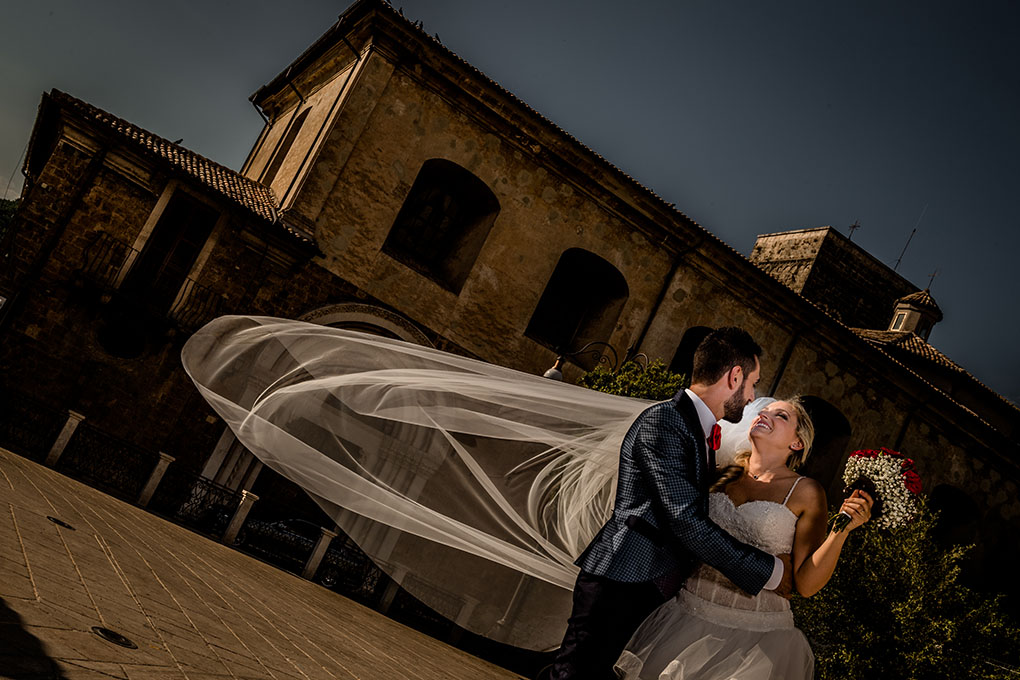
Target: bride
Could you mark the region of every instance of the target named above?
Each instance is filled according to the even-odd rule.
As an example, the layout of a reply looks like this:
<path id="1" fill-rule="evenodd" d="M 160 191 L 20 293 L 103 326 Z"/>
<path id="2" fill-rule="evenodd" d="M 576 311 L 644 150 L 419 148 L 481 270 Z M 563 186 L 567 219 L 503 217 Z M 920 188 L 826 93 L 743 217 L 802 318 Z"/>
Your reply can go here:
<path id="1" fill-rule="evenodd" d="M 788 600 L 768 590 L 754 596 L 747 595 L 710 566 L 702 565 L 687 581 L 678 595 L 655 610 L 640 626 L 615 665 L 620 678 L 671 680 L 786 679 L 813 678 L 814 658 L 805 636 L 795 628 Z M 811 596 L 821 589 L 832 575 L 849 531 L 862 525 L 869 519 L 872 500 L 860 491 L 844 501 L 841 510 L 852 517 L 846 531 L 828 533 L 825 491 L 818 483 L 793 471 L 806 459 L 814 437 L 813 424 L 797 398 L 770 403 L 753 418 L 748 434 L 750 449 L 737 452 L 735 464 L 728 467 L 710 489 L 709 517 L 732 535 L 771 554 L 792 553 L 795 589 L 803 596 Z"/>

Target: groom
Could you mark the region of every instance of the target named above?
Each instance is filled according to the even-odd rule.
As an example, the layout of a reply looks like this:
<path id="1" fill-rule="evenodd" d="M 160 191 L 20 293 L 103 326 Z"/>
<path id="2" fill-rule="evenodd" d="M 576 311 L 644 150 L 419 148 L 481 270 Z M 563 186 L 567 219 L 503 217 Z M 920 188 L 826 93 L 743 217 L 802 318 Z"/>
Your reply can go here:
<path id="1" fill-rule="evenodd" d="M 788 595 L 792 581 L 788 562 L 736 540 L 708 519 L 708 486 L 713 480 L 719 418 L 738 423 L 745 405 L 753 401 L 760 370 L 761 347 L 742 329 L 727 326 L 708 334 L 695 353 L 691 388 L 645 410 L 630 428 L 621 447 L 618 485 L 613 514 L 575 563 L 582 568 L 574 588 L 572 613 L 556 661 L 539 674 L 539 680 L 599 680 L 615 678 L 612 667 L 631 635 L 652 610 L 675 594 L 696 563 L 710 564 L 751 595 L 768 588 Z"/>

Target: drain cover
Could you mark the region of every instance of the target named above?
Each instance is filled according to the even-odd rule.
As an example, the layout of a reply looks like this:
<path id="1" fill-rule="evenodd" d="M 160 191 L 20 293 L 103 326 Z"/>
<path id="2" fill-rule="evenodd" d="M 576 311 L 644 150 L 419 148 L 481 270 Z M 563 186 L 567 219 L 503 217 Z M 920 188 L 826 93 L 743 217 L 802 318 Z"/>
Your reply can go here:
<path id="1" fill-rule="evenodd" d="M 72 526 L 57 518 L 51 516 L 47 516 L 47 519 L 56 524 L 60 526 L 72 530 L 76 529 Z"/>
<path id="2" fill-rule="evenodd" d="M 104 627 L 94 626 L 90 630 L 103 639 L 123 647 L 133 649 L 137 649 L 137 645 L 124 636 L 114 631 Z"/>

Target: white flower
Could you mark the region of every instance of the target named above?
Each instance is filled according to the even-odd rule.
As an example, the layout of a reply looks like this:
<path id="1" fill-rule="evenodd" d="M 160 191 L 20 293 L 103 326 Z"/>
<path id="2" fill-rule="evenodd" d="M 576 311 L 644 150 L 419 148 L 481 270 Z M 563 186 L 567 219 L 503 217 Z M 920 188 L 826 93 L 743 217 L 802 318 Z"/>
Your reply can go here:
<path id="1" fill-rule="evenodd" d="M 892 529 L 904 525 L 914 516 L 914 494 L 907 489 L 902 467 L 903 459 L 881 450 L 875 458 L 864 455 L 852 455 L 849 459 L 842 478 L 847 485 L 862 477 L 868 478 L 875 486 L 877 496 L 882 500 L 882 512 L 874 521 L 875 525 L 884 529 Z"/>

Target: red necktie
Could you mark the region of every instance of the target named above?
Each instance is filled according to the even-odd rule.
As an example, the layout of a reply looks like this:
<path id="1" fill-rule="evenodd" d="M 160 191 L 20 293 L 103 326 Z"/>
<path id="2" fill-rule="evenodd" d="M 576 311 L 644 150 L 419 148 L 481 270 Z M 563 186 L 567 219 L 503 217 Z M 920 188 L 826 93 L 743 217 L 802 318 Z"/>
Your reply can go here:
<path id="1" fill-rule="evenodd" d="M 721 426 L 717 423 L 713 425 L 710 435 L 708 438 L 708 446 L 711 451 L 717 451 L 720 445 L 721 435 Z"/>

